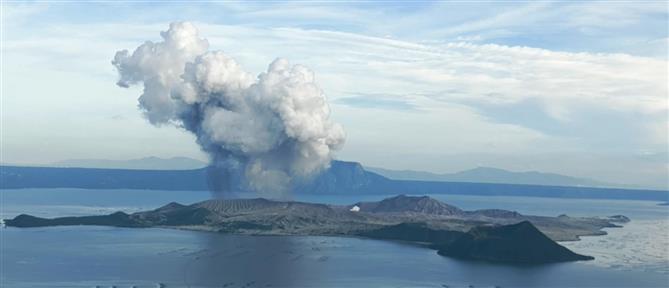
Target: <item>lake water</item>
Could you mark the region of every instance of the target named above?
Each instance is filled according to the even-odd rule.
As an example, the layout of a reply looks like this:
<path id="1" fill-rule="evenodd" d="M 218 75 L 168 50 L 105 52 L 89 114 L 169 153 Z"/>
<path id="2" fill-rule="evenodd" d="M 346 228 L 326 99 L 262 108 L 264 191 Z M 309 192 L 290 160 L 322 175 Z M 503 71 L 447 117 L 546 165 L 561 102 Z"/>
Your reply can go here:
<path id="1" fill-rule="evenodd" d="M 515 197 L 492 197 L 449 195 L 430 195 L 464 209 L 500 208 L 536 215 L 604 216 L 622 214 L 633 220 L 623 228 L 607 229 L 609 236 L 585 237 L 582 241 L 560 243 L 579 253 L 595 256 L 597 260 L 534 266 L 514 266 L 455 260 L 437 255 L 435 251 L 403 243 L 356 238 L 322 237 L 259 237 L 161 229 L 136 229 L 81 226 L 20 229 L 3 227 L 0 231 L 0 287 L 132 287 L 157 287 L 159 282 L 171 287 L 466 287 L 639 287 L 669 287 L 669 208 L 653 202 Z M 75 215 L 103 214 L 119 210 L 130 212 L 155 208 L 172 201 L 188 204 L 209 198 L 208 192 L 62 189 L 24 189 L 20 190 L 0 190 L 0 217 L 10 218 L 22 213 L 48 217 Z M 358 196 L 300 196 L 299 201 L 344 204 L 382 199 L 379 195 Z"/>

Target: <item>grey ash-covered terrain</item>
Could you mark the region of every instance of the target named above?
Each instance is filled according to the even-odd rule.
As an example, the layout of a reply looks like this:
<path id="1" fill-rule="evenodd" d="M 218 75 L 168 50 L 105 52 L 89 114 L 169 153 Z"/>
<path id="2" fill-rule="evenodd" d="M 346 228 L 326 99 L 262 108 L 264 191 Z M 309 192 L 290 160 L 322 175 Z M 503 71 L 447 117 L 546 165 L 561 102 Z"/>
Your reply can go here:
<path id="1" fill-rule="evenodd" d="M 261 198 L 252 199 L 209 200 L 189 205 L 171 203 L 154 210 L 129 214 L 118 212 L 108 215 L 46 219 L 23 214 L 5 221 L 6 225 L 17 227 L 34 227 L 68 225 L 99 225 L 123 227 L 160 227 L 255 235 L 313 235 L 352 236 L 405 241 L 422 244 L 438 250 L 441 255 L 489 261 L 535 263 L 587 260 L 591 257 L 575 254 L 554 241 L 577 240 L 579 236 L 606 234 L 600 229 L 608 227 L 618 227 L 615 223 L 629 221 L 624 215 L 605 218 L 576 218 L 562 215 L 557 217 L 529 216 L 506 210 L 487 210 L 465 211 L 427 196 L 419 197 L 401 195 L 376 202 L 361 202 L 346 206 L 286 201 L 274 201 Z"/>

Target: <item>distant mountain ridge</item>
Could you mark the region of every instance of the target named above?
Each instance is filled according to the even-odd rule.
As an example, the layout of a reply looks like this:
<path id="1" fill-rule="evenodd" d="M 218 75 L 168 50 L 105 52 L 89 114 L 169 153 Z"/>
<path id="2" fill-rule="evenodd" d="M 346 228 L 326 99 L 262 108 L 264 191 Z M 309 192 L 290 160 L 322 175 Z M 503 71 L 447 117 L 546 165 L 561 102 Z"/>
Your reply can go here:
<path id="1" fill-rule="evenodd" d="M 122 169 L 153 170 L 184 170 L 197 169 L 205 167 L 209 164 L 199 160 L 186 157 L 179 157 L 163 158 L 151 156 L 137 159 L 120 160 L 98 159 L 70 159 L 59 161 L 47 165 L 51 167 L 84 168 Z"/>
<path id="2" fill-rule="evenodd" d="M 537 185 L 560 186 L 608 187 L 623 187 L 623 185 L 613 184 L 590 179 L 573 177 L 559 174 L 534 171 L 515 172 L 497 168 L 485 167 L 479 167 L 454 173 L 439 174 L 430 172 L 409 170 L 392 170 L 383 168 L 371 167 L 365 167 L 365 169 L 395 180 L 441 181 L 450 182 L 496 183 L 505 184 L 520 184 Z"/>
<path id="3" fill-rule="evenodd" d="M 571 198 L 649 200 L 665 202 L 669 201 L 669 193 L 665 190 L 651 190 L 533 185 L 460 182 L 395 180 L 365 170 L 358 162 L 332 161 L 330 168 L 311 180 L 294 187 L 293 193 L 302 194 L 353 195 L 374 194 L 381 195 L 414 194 L 451 194 L 493 196 L 519 196 Z M 193 190 L 218 192 L 216 182 L 211 179 L 217 179 L 215 169 L 206 168 L 187 170 L 146 170 L 39 167 L 0 166 L 0 189 L 43 188 L 123 189 L 168 190 Z"/>
<path id="4" fill-rule="evenodd" d="M 393 180 L 406 180 L 429 181 L 482 183 L 517 184 L 580 187 L 595 187 L 638 188 L 624 185 L 603 182 L 591 179 L 568 176 L 559 174 L 534 171 L 515 172 L 491 167 L 479 167 L 454 173 L 446 173 L 442 174 L 423 171 L 407 170 L 394 170 L 376 167 L 363 166 L 356 162 L 333 161 L 331 171 L 339 172 L 338 178 L 344 177 L 351 179 L 355 183 L 361 184 L 363 172 L 371 172 Z M 185 157 L 159 158 L 161 157 L 150 156 L 142 158 L 123 160 L 95 159 L 70 159 L 53 162 L 45 167 L 82 168 L 119 169 L 144 170 L 187 170 L 198 169 L 206 167 L 207 163 L 196 159 Z M 318 184 L 326 186 L 317 187 L 318 190 L 332 190 L 337 187 L 330 176 L 327 180 Z M 340 167 L 344 163 L 349 163 L 349 167 Z M 374 177 L 370 173 L 365 176 Z M 12 165 L 3 164 L 7 167 Z M 374 179 L 380 181 L 383 179 Z"/>

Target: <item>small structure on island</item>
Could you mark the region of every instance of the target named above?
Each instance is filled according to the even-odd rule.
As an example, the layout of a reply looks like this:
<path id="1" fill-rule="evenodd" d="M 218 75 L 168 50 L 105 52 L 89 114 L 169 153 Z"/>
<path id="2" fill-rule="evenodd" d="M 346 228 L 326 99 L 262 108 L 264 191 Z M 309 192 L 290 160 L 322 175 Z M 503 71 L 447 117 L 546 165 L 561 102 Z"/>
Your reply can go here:
<path id="1" fill-rule="evenodd" d="M 360 211 L 360 207 L 356 205 L 352 207 L 349 211 L 354 212 L 358 212 Z"/>

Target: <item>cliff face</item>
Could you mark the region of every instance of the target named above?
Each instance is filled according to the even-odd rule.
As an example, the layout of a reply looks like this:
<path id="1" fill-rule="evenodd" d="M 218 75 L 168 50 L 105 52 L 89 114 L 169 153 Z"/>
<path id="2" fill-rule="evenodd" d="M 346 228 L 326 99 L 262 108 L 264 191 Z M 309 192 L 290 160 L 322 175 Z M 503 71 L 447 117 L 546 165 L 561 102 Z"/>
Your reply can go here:
<path id="1" fill-rule="evenodd" d="M 481 226 L 475 227 L 452 242 L 438 247 L 438 254 L 446 256 L 467 259 L 497 262 L 526 263 L 530 264 L 586 260 L 593 260 L 593 257 L 577 254 L 551 240 L 527 220 L 516 224 L 500 226 Z"/>
<path id="2" fill-rule="evenodd" d="M 329 169 L 307 182 L 299 184 L 294 189 L 294 193 L 325 194 L 391 194 L 400 193 L 404 190 L 402 185 L 396 181 L 387 178 L 372 172 L 366 171 L 361 164 L 356 162 L 336 161 L 332 161 Z"/>

